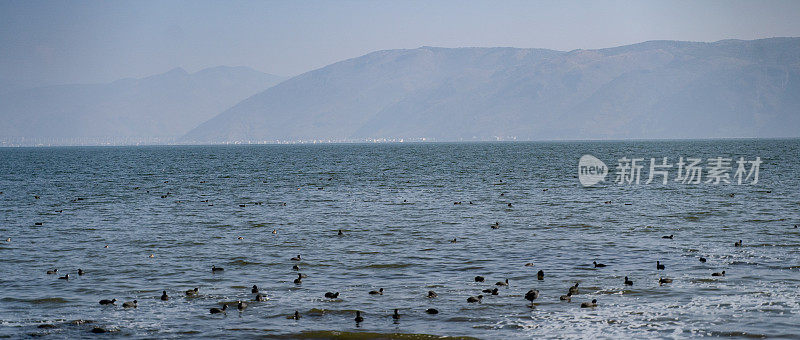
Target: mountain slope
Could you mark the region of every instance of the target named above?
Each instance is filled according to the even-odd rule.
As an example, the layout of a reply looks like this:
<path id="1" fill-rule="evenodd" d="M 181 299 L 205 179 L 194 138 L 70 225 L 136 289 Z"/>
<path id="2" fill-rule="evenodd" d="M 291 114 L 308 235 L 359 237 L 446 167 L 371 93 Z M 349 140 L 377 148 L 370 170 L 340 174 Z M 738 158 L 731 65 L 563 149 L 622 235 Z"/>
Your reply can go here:
<path id="1" fill-rule="evenodd" d="M 563 51 L 507 48 L 431 48 L 380 51 L 330 65 L 295 77 L 245 100 L 189 132 L 182 140 L 186 142 L 207 143 L 295 140 L 359 140 L 377 138 L 425 138 L 439 140 L 655 138 L 762 137 L 797 136 L 800 132 L 800 38 L 775 38 L 750 41 L 729 40 L 710 43 L 654 41 L 608 49 Z"/>
<path id="2" fill-rule="evenodd" d="M 67 138 L 128 137 L 145 140 L 156 137 L 173 138 L 183 135 L 190 129 L 240 101 L 281 81 L 282 77 L 262 73 L 246 67 L 215 67 L 190 74 L 179 68 L 157 75 L 140 79 L 125 79 L 106 84 L 64 85 L 13 91 L 0 95 L 0 137 L 53 138 Z"/>

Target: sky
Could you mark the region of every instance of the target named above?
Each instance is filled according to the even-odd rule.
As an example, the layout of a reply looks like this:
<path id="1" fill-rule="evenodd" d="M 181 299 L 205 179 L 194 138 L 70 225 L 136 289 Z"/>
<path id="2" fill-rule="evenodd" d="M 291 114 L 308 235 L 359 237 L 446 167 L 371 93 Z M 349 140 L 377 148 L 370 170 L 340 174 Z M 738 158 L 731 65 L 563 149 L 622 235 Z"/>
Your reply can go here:
<path id="1" fill-rule="evenodd" d="M 127 77 L 143 77 L 182 67 L 190 72 L 221 65 L 245 66 L 276 75 L 291 76 L 378 50 L 429 46 L 452 47 L 487 47 L 502 46 L 564 50 L 605 48 L 651 40 L 717 41 L 724 39 L 754 39 L 781 36 L 800 36 L 800 1 L 371 1 L 0 1 L 0 86 L 37 86 L 55 84 L 108 82 Z"/>

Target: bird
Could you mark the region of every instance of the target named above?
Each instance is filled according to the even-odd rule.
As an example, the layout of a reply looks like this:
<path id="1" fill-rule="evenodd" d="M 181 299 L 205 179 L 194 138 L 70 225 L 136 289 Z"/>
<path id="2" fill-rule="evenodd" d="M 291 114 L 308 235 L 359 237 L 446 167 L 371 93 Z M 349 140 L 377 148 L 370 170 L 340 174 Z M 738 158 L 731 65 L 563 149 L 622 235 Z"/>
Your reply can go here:
<path id="1" fill-rule="evenodd" d="M 503 281 L 496 282 L 495 285 L 500 286 L 509 286 L 508 279 L 505 279 L 504 283 Z"/>
<path id="2" fill-rule="evenodd" d="M 491 225 L 491 229 L 499 229 L 499 226 L 500 228 L 499 222 L 495 222 L 495 224 Z"/>
<path id="3" fill-rule="evenodd" d="M 277 230 L 275 229 L 273 229 L 272 234 L 277 234 Z"/>
<path id="4" fill-rule="evenodd" d="M 297 320 L 301 317 L 299 311 L 295 311 L 293 315 L 289 317 L 292 319 Z"/>
<path id="5" fill-rule="evenodd" d="M 399 309 L 394 309 L 394 314 L 392 316 L 393 319 L 398 320 L 400 316 L 398 310 Z"/>
<path id="6" fill-rule="evenodd" d="M 57 269 L 49 270 L 46 272 L 48 275 L 55 274 L 58 272 L 58 269 L 56 268 Z"/>
<path id="7" fill-rule="evenodd" d="M 107 300 L 109 299 L 103 299 L 99 301 L 100 306 L 101 305 L 111 305 L 115 304 L 116 300 L 116 299 Z"/>
<path id="8" fill-rule="evenodd" d="M 707 261 L 706 258 L 702 257 L 700 257 L 699 260 L 700 262 L 705 263 Z"/>
<path id="9" fill-rule="evenodd" d="M 193 288 L 195 289 L 190 289 L 185 291 L 185 295 L 188 296 L 196 296 L 198 294 L 199 288 L 197 287 Z"/>
<path id="10" fill-rule="evenodd" d="M 584 302 L 581 304 L 581 308 L 585 308 L 596 307 L 597 305 L 597 301 L 598 300 L 594 299 L 590 302 Z"/>
<path id="11" fill-rule="evenodd" d="M 436 309 L 434 308 L 430 308 L 425 311 L 428 314 L 437 314 L 440 312 Z"/>
<path id="12" fill-rule="evenodd" d="M 724 269 L 722 272 L 716 272 L 711 274 L 711 276 L 725 276 L 726 271 L 725 273 Z"/>
<path id="13" fill-rule="evenodd" d="M 301 268 L 297 265 L 293 265 L 292 269 L 296 271 L 299 271 L 300 269 Z"/>
<path id="14" fill-rule="evenodd" d="M 257 286 L 258 285 L 253 285 L 251 291 L 251 293 L 255 293 L 254 294 L 259 292 L 259 290 Z"/>
<path id="15" fill-rule="evenodd" d="M 485 280 L 486 279 L 482 276 L 476 276 L 474 279 L 475 282 L 484 282 Z"/>
<path id="16" fill-rule="evenodd" d="M 377 291 L 374 290 L 369 292 L 370 295 L 383 295 L 383 290 L 385 289 L 381 288 Z"/>
<path id="17" fill-rule="evenodd" d="M 664 270 L 665 268 L 666 267 L 662 264 L 660 264 L 660 261 L 657 261 L 657 270 Z"/>
<path id="18" fill-rule="evenodd" d="M 438 294 L 433 291 L 428 291 L 427 297 L 430 298 L 434 298 L 438 296 Z"/>
<path id="19" fill-rule="evenodd" d="M 11 238 L 10 237 L 6 239 L 6 242 L 11 242 Z"/>
<path id="20" fill-rule="evenodd" d="M 737 247 L 741 247 L 742 245 L 742 240 L 737 241 L 739 242 L 735 242 L 734 246 Z"/>
<path id="21" fill-rule="evenodd" d="M 298 278 L 293 281 L 296 284 L 301 284 L 302 282 L 302 274 L 298 274 Z"/>
<path id="22" fill-rule="evenodd" d="M 602 267 L 606 267 L 606 265 L 601 263 L 597 263 L 596 261 L 593 261 L 594 267 L 597 268 Z"/>
<path id="23" fill-rule="evenodd" d="M 67 280 L 69 280 L 69 274 L 65 274 L 64 276 L 58 277 L 58 279 Z"/>
<path id="24" fill-rule="evenodd" d="M 240 236 L 236 239 L 240 240 L 243 240 L 243 237 Z"/>
<path id="25" fill-rule="evenodd" d="M 558 298 L 562 301 L 565 301 L 570 302 L 571 300 L 572 294 L 570 293 L 565 294 L 567 295 L 563 295 Z"/>
<path id="26" fill-rule="evenodd" d="M 509 208 L 513 206 L 511 205 L 513 204 L 509 203 L 507 205 Z"/>
<path id="27" fill-rule="evenodd" d="M 122 306 L 124 307 L 122 308 L 137 308 L 138 306 L 138 302 L 137 300 L 133 300 L 133 301 L 124 302 Z"/>
<path id="28" fill-rule="evenodd" d="M 633 285 L 633 281 L 630 281 L 627 276 L 624 279 L 624 283 L 625 285 L 629 285 L 631 286 Z"/>
<path id="29" fill-rule="evenodd" d="M 450 243 L 457 243 L 457 238 L 455 238 L 451 240 L 450 239 Z"/>
<path id="30" fill-rule="evenodd" d="M 210 314 L 212 314 L 225 313 L 227 308 L 227 304 L 224 304 L 222 308 L 221 309 L 219 308 L 213 307 L 215 308 L 210 308 Z"/>
<path id="31" fill-rule="evenodd" d="M 667 283 L 672 283 L 673 281 L 674 280 L 667 278 L 663 278 L 663 277 L 659 279 L 659 285 L 661 285 Z"/>
<path id="32" fill-rule="evenodd" d="M 498 295 L 499 293 L 499 289 L 497 288 L 493 288 L 495 289 L 485 289 L 481 291 L 484 293 L 488 293 L 494 295 Z"/>
<path id="33" fill-rule="evenodd" d="M 299 261 L 301 260 L 301 256 L 299 254 L 295 257 L 291 258 L 292 261 Z"/>
<path id="34" fill-rule="evenodd" d="M 543 280 L 544 278 L 544 272 L 543 270 L 539 270 L 537 273 L 537 279 L 539 280 Z"/>
<path id="35" fill-rule="evenodd" d="M 533 266 L 535 265 L 531 262 L 527 262 L 529 263 L 525 263 L 524 266 L 529 267 Z"/>
<path id="36" fill-rule="evenodd" d="M 219 272 L 224 271 L 224 268 L 214 266 L 213 264 L 212 267 L 212 272 Z"/>
<path id="37" fill-rule="evenodd" d="M 78 275 L 81 276 L 85 274 L 85 273 L 82 269 L 78 269 L 77 272 Z"/>
<path id="38" fill-rule="evenodd" d="M 525 295 L 525 299 L 531 302 L 531 307 L 533 307 L 534 306 L 533 301 L 539 297 L 539 291 L 535 289 L 530 289 Z"/>
<path id="39" fill-rule="evenodd" d="M 327 298 L 332 299 L 338 298 L 339 294 L 339 292 L 333 293 L 331 292 L 327 292 L 323 295 Z"/>
<path id="40" fill-rule="evenodd" d="M 254 296 L 254 301 L 262 302 L 268 300 L 268 298 L 264 295 L 260 293 L 257 293 L 255 297 Z"/>
<path id="41" fill-rule="evenodd" d="M 338 236 L 343 236 L 344 234 L 342 230 L 340 228 L 338 231 Z"/>
<path id="42" fill-rule="evenodd" d="M 163 291 L 161 297 L 159 298 L 163 301 L 165 301 L 169 300 L 169 296 L 167 295 L 166 291 Z"/>
<path id="43" fill-rule="evenodd" d="M 483 296 L 484 295 L 479 295 L 477 296 L 472 296 L 467 298 L 467 302 L 470 303 L 480 302 L 482 300 Z"/>
<path id="44" fill-rule="evenodd" d="M 356 316 L 354 320 L 357 322 L 355 323 L 359 323 L 364 321 L 364 319 L 361 315 L 361 313 L 360 311 L 356 311 Z"/>
<path id="45" fill-rule="evenodd" d="M 662 236 L 662 239 L 673 239 L 674 235 L 670 235 L 668 236 Z"/>
<path id="46" fill-rule="evenodd" d="M 570 295 L 575 295 L 579 294 L 579 290 L 578 287 L 579 283 L 577 282 L 576 281 L 575 285 L 570 287 L 568 291 L 569 294 L 570 292 Z"/>
<path id="47" fill-rule="evenodd" d="M 238 310 L 240 311 L 244 310 L 247 306 L 247 304 L 241 301 L 236 301 L 238 302 L 237 307 Z"/>

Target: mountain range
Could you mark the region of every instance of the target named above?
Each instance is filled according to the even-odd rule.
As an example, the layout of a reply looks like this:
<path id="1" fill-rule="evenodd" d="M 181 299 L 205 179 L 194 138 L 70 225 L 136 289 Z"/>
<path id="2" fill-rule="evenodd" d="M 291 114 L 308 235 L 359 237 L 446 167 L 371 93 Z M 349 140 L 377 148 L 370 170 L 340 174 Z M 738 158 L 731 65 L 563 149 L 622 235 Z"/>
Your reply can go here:
<path id="1" fill-rule="evenodd" d="M 333 64 L 295 77 L 245 100 L 190 131 L 181 141 L 192 143 L 221 143 L 255 141 L 400 139 L 449 141 L 468 140 L 514 140 L 755 137 L 797 137 L 800 133 L 800 38 L 773 38 L 750 41 L 727 40 L 710 43 L 670 41 L 653 41 L 607 49 L 563 51 L 511 48 L 425 48 L 379 51 Z"/>
<path id="2" fill-rule="evenodd" d="M 444 141 L 503 140 L 664 139 L 678 138 L 775 137 L 800 137 L 800 38 L 774 38 L 755 40 L 726 40 L 715 42 L 652 41 L 606 49 L 565 51 L 519 48 L 444 48 L 430 47 L 378 51 L 336 63 L 287 79 L 242 67 L 217 67 L 190 74 L 180 68 L 143 79 L 124 79 L 109 84 L 65 85 L 0 92 L 0 137 L 53 138 L 92 138 L 96 137 L 159 138 L 155 142 L 178 143 L 231 143 L 317 141 L 419 140 Z"/>

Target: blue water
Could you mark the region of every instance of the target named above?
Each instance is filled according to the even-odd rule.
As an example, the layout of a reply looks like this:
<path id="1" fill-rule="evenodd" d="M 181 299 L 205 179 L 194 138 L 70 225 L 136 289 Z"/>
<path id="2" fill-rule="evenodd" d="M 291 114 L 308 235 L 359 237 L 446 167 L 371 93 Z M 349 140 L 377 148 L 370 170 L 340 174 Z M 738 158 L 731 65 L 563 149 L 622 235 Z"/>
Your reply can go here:
<path id="1" fill-rule="evenodd" d="M 646 337 L 739 336 L 800 337 L 800 228 L 800 140 L 724 140 L 708 141 L 400 144 L 34 148 L 0 148 L 0 337 L 35 335 L 86 337 L 95 326 L 109 331 L 108 336 L 146 338 L 247 336 L 280 337 L 331 337 L 339 331 L 348 336 L 404 333 L 485 338 L 558 337 Z M 673 163 L 680 157 L 763 159 L 758 184 L 645 184 L 650 158 L 666 157 Z M 577 180 L 577 163 L 582 154 L 595 155 L 613 168 L 606 182 L 584 189 Z M 613 170 L 620 157 L 643 157 L 647 160 L 641 185 L 613 184 Z M 270 301 L 252 302 L 240 313 L 232 303 L 226 315 L 209 315 L 209 308 L 254 298 L 249 289 L 255 283 Z M 480 292 L 507 278 L 511 284 L 494 296 Z M 581 291 L 569 303 L 558 300 L 577 281 Z M 541 292 L 533 309 L 523 297 L 533 287 Z M 294 264 L 308 277 L 296 286 Z M 122 309 L 122 301 L 139 300 L 137 309 Z M 199 297 L 186 298 L 183 291 L 199 286 Z M 98 300 L 116 298 L 117 306 L 100 306 Z M 356 309 L 363 312 L 365 321 L 357 325 L 353 320 Z M 466 303 L 467 296 L 486 295 L 480 303 Z M 596 308 L 579 308 L 581 302 L 598 300 Z M 327 291 L 340 292 L 339 300 L 323 298 Z M 384 287 L 384 295 L 372 296 L 366 292 Z M 168 302 L 158 299 L 163 289 L 172 297 Z M 673 283 L 658 285 L 659 277 L 673 278 Z M 635 281 L 633 286 L 622 285 L 624 275 Z M 390 316 L 396 307 L 401 315 L 397 323 Z M 286 319 L 296 310 L 303 316 L 298 320 Z M 225 268 L 224 272 L 212 274 L 211 265 Z M 424 297 L 430 289 L 438 293 L 437 299 Z M 476 275 L 486 276 L 486 283 L 473 282 Z M 666 264 L 666 270 L 656 270 L 656 260 Z M 439 309 L 439 315 L 425 314 L 427 308 Z M 537 280 L 536 271 L 545 271 L 545 280 Z M 609 266 L 593 269 L 592 260 Z M 725 277 L 710 276 L 725 269 Z M 45 274 L 58 267 L 58 275 Z M 69 273 L 69 281 L 56 278 Z M 289 260 L 300 253 L 302 261 Z"/>

